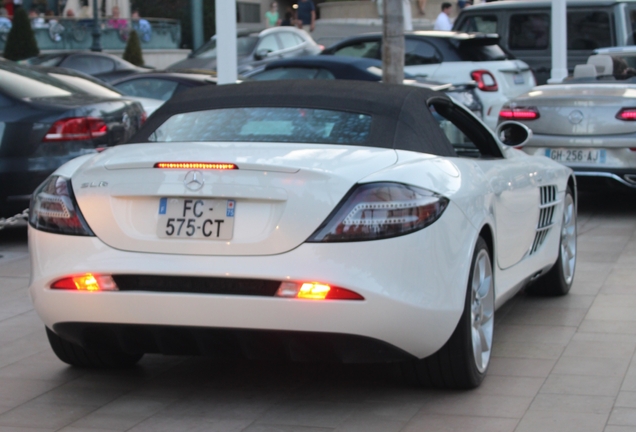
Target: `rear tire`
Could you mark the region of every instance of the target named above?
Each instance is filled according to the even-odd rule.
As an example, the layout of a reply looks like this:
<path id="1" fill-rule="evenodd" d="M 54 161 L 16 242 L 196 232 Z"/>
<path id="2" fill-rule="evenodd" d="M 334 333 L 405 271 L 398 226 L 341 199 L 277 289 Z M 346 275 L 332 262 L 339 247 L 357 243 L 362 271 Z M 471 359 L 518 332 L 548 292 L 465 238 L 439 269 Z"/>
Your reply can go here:
<path id="1" fill-rule="evenodd" d="M 492 347 L 494 324 L 494 288 L 491 259 L 489 249 L 485 241 L 479 236 L 473 255 L 463 314 L 452 336 L 440 350 L 429 357 L 403 364 L 403 372 L 406 377 L 417 384 L 428 387 L 455 389 L 470 389 L 478 387 L 483 380 L 488 368 Z"/>
<path id="2" fill-rule="evenodd" d="M 143 353 L 139 354 L 129 354 L 124 352 L 102 351 L 92 351 L 67 341 L 61 338 L 47 327 L 46 330 L 47 336 L 52 349 L 60 360 L 70 365 L 78 367 L 107 368 L 121 368 L 132 367 L 143 357 Z"/>
<path id="3" fill-rule="evenodd" d="M 527 288 L 526 292 L 533 295 L 556 296 L 562 296 L 568 293 L 572 285 L 575 272 L 577 247 L 576 210 L 572 191 L 568 186 L 564 199 L 564 208 L 563 212 L 559 248 L 559 252 L 557 260 L 551 269 L 544 275 L 540 277 Z"/>

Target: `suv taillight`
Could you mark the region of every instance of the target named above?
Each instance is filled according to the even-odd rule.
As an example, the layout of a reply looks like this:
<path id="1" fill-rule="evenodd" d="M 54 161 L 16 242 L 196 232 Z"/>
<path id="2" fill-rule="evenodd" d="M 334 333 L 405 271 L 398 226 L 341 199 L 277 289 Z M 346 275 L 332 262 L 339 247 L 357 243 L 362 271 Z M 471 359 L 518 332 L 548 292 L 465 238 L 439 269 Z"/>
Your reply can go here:
<path id="1" fill-rule="evenodd" d="M 498 91 L 498 85 L 496 80 L 493 74 L 486 70 L 477 70 L 470 73 L 473 80 L 477 82 L 478 88 L 483 91 L 490 92 Z"/>
<path id="2" fill-rule="evenodd" d="M 43 142 L 76 141 L 85 140 L 89 140 L 102 137 L 108 132 L 108 127 L 102 119 L 90 117 L 75 117 L 58 120 L 54 123 L 44 137 Z"/>

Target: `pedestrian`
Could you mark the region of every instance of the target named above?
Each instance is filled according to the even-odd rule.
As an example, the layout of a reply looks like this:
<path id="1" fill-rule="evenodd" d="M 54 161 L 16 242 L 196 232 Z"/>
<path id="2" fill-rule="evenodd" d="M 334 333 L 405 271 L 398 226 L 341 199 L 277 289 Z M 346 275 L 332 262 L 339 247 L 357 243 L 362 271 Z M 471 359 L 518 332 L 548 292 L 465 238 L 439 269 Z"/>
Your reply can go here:
<path id="1" fill-rule="evenodd" d="M 4 34 L 8 33 L 12 26 L 12 22 L 8 17 L 8 12 L 6 8 L 2 7 L 1 9 L 0 7 L 0 34 Z"/>
<path id="2" fill-rule="evenodd" d="M 139 11 L 135 9 L 132 12 L 131 17 L 131 21 L 133 29 L 137 32 L 142 42 L 149 42 L 152 36 L 152 29 L 151 25 L 148 20 L 141 18 L 140 17 Z"/>
<path id="3" fill-rule="evenodd" d="M 294 16 L 294 14 L 291 8 L 287 8 L 284 18 L 281 22 L 280 26 L 296 26 L 296 20 Z"/>
<path id="4" fill-rule="evenodd" d="M 265 12 L 265 20 L 267 28 L 278 26 L 281 24 L 279 17 L 278 6 L 277 2 L 272 2 L 270 6 L 270 10 Z"/>
<path id="5" fill-rule="evenodd" d="M 127 27 L 128 25 L 126 20 L 120 18 L 120 10 L 118 6 L 113 6 L 112 9 L 112 16 L 110 20 L 108 22 L 108 26 L 114 29 L 122 29 Z"/>
<path id="6" fill-rule="evenodd" d="M 74 9 L 67 9 L 65 13 L 65 16 L 68 18 L 75 18 L 75 14 L 73 10 Z"/>
<path id="7" fill-rule="evenodd" d="M 438 16 L 435 22 L 434 26 L 434 30 L 447 31 L 452 31 L 452 25 L 449 14 L 450 15 L 452 8 L 451 3 L 445 2 L 441 6 L 441 12 Z"/>
<path id="8" fill-rule="evenodd" d="M 33 29 L 44 28 L 48 28 L 48 26 L 44 18 L 40 16 L 39 11 L 37 8 L 31 8 L 29 11 L 28 16 L 31 22 L 31 25 Z"/>
<path id="9" fill-rule="evenodd" d="M 420 14 L 420 15 L 424 16 L 425 15 L 425 11 L 427 0 L 417 0 L 418 10 Z"/>
<path id="10" fill-rule="evenodd" d="M 316 16 L 315 7 L 312 0 L 300 0 L 298 4 L 297 13 L 297 17 L 299 22 L 299 26 L 302 26 L 303 29 L 307 31 L 313 32 L 315 27 L 315 22 Z"/>

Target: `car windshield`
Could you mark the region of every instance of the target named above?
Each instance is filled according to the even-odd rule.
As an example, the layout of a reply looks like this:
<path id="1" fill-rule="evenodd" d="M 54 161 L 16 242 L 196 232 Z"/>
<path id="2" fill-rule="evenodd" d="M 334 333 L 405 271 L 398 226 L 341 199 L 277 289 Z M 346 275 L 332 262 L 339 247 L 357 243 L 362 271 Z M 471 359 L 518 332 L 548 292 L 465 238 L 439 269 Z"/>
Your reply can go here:
<path id="1" fill-rule="evenodd" d="M 110 98 L 120 98 L 122 94 L 118 91 L 84 78 L 76 76 L 54 73 L 50 73 L 49 75 L 67 84 L 77 88 L 89 94 Z"/>
<path id="2" fill-rule="evenodd" d="M 45 66 L 50 67 L 57 66 L 63 59 L 65 55 L 55 54 L 48 55 L 44 55 L 30 58 L 24 61 L 24 63 L 31 65 Z"/>
<path id="3" fill-rule="evenodd" d="M 62 97 L 85 93 L 50 76 L 24 67 L 17 67 L 0 63 L 0 90 L 7 94 L 19 99 Z"/>
<path id="4" fill-rule="evenodd" d="M 339 111 L 305 108 L 245 107 L 247 108 L 229 108 L 192 112 L 174 115 L 167 120 L 150 135 L 149 142 L 211 142 L 218 141 L 241 142 L 284 142 L 307 143 L 362 144 L 368 139 L 372 119 L 371 115 Z"/>
<path id="5" fill-rule="evenodd" d="M 258 41 L 258 37 L 254 36 L 242 36 L 237 38 L 237 56 L 246 56 L 252 53 L 256 44 Z M 193 55 L 194 58 L 216 58 L 217 54 L 216 39 L 212 39 L 195 51 Z"/>

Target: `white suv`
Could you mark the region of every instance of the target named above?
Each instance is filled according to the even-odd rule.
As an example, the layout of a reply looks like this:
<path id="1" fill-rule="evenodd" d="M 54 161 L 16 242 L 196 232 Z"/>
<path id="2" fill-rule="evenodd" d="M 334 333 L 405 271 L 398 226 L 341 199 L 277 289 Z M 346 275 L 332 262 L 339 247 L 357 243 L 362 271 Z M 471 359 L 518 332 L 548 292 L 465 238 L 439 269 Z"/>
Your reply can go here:
<path id="1" fill-rule="evenodd" d="M 499 36 L 486 34 L 432 31 L 411 32 L 405 35 L 405 73 L 438 81 L 459 84 L 475 81 L 478 85 L 480 98 L 483 104 L 483 121 L 494 130 L 497 124 L 500 109 L 509 100 L 531 90 L 536 84 L 535 78 L 527 64 L 523 61 L 512 59 L 498 46 Z M 325 50 L 323 54 L 381 59 L 381 47 L 382 35 L 378 33 L 358 36 L 346 39 Z"/>

